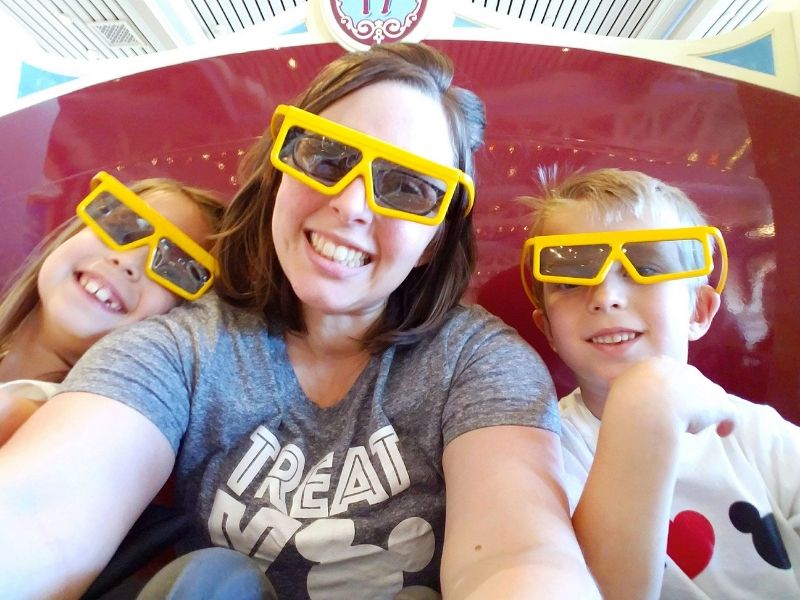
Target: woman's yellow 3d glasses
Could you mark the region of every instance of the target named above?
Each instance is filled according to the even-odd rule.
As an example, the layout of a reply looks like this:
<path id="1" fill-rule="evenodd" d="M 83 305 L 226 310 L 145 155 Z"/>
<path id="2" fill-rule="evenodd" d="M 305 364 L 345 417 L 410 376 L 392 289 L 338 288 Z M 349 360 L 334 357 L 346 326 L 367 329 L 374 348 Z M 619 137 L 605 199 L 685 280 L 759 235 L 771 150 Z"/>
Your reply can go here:
<path id="1" fill-rule="evenodd" d="M 196 300 L 208 290 L 218 269 L 215 259 L 191 238 L 151 207 L 136 194 L 106 172 L 99 172 L 92 180 L 92 191 L 76 208 L 77 215 L 109 248 L 119 251 L 126 251 L 143 246 L 149 247 L 145 270 L 147 276 L 160 285 L 186 300 Z"/>
<path id="2" fill-rule="evenodd" d="M 463 185 L 468 195 L 467 215 L 470 211 L 474 201 L 474 184 L 469 175 L 456 168 L 431 161 L 373 137 L 292 106 L 279 105 L 273 115 L 272 130 L 274 141 L 270 157 L 273 166 L 325 195 L 337 195 L 358 176 L 363 176 L 369 208 L 376 214 L 407 220 L 427 225 L 437 225 L 443 221 L 458 184 Z"/>
<path id="3" fill-rule="evenodd" d="M 602 283 L 615 260 L 621 264 L 634 282 L 641 284 L 651 284 L 669 280 L 698 277 L 710 274 L 714 270 L 712 238 L 716 240 L 720 249 L 721 269 L 716 291 L 721 294 L 726 281 L 728 264 L 726 246 L 719 230 L 708 225 L 682 228 L 601 232 L 558 235 L 535 236 L 524 243 L 520 266 L 524 289 L 533 303 L 537 304 L 529 285 L 526 268 L 529 263 L 533 279 L 545 283 L 592 286 Z"/>

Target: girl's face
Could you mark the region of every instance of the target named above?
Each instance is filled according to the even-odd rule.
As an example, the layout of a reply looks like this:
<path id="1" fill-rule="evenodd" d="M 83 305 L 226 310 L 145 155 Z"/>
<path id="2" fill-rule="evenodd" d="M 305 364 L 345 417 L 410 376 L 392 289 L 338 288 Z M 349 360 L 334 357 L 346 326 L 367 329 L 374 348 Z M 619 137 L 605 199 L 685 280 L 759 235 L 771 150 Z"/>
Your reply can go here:
<path id="1" fill-rule="evenodd" d="M 328 196 L 317 192 L 291 177 L 284 176 L 277 193 L 272 226 L 273 238 L 280 263 L 295 292 L 303 304 L 304 312 L 316 311 L 324 315 L 347 315 L 377 319 L 389 296 L 403 281 L 412 269 L 426 261 L 425 251 L 439 228 L 373 214 L 366 202 L 363 178 L 358 177 L 338 195 Z M 396 82 L 380 82 L 349 94 L 321 112 L 321 116 L 395 145 L 431 160 L 451 166 L 454 162 L 448 123 L 440 102 L 409 86 Z"/>
<path id="2" fill-rule="evenodd" d="M 37 280 L 45 334 L 58 337 L 58 342 L 80 351 L 113 329 L 169 310 L 180 302 L 176 296 L 146 276 L 145 270 L 148 248 L 142 247 L 122 252 L 109 249 L 89 228 L 84 228 L 53 251 L 42 264 Z M 188 198 L 178 192 L 154 191 L 142 195 L 145 201 L 197 242 L 204 246 L 210 232 L 208 223 L 200 208 Z"/>

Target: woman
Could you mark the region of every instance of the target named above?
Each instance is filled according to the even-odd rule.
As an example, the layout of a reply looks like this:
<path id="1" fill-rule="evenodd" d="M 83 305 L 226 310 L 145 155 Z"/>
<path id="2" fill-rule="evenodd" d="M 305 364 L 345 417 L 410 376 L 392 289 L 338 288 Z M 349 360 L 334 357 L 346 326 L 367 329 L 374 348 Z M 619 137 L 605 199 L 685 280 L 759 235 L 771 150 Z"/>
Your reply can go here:
<path id="1" fill-rule="evenodd" d="M 58 589 L 78 593 L 98 570 L 135 517 L 175 467 L 178 499 L 195 513 L 197 523 L 186 550 L 220 545 L 250 555 L 263 569 L 280 598 L 432 596 L 470 597 L 585 597 L 594 590 L 577 547 L 558 479 L 560 460 L 552 384 L 539 358 L 508 328 L 482 310 L 457 306 L 474 264 L 472 153 L 481 143 L 484 121 L 481 102 L 470 92 L 451 86 L 451 63 L 426 46 L 401 44 L 343 56 L 322 71 L 293 107 L 278 106 L 270 129 L 244 162 L 243 187 L 227 213 L 218 250 L 221 266 L 218 294 L 101 342 L 73 371 L 65 385 L 72 393 L 55 397 L 0 453 L 0 548 L 15 547 L 7 556 L 17 590 L 44 595 Z M 91 431 L 77 441 L 64 432 L 63 422 L 89 418 Z M 36 441 L 44 437 L 70 450 L 49 458 Z M 53 483 L 70 489 L 57 500 L 49 490 Z"/>

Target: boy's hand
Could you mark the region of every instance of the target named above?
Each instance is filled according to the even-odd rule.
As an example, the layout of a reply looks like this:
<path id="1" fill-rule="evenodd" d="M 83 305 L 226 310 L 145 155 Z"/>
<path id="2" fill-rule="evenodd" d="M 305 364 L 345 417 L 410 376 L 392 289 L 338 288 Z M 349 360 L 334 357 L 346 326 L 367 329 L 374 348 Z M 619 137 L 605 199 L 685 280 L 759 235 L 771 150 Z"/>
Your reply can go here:
<path id="1" fill-rule="evenodd" d="M 666 356 L 659 356 L 634 364 L 613 381 L 609 394 L 607 406 L 623 404 L 640 417 L 648 420 L 654 417 L 664 425 L 670 425 L 676 428 L 676 432 L 698 433 L 709 426 L 716 426 L 717 433 L 722 436 L 730 434 L 735 426 L 736 412 L 724 389 L 707 378 L 696 368 Z"/>

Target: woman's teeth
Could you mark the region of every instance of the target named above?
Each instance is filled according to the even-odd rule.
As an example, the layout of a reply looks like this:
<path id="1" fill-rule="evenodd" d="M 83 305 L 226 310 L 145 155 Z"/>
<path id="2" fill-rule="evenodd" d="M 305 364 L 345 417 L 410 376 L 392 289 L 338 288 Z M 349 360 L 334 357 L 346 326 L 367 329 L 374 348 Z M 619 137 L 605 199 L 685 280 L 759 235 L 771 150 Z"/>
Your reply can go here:
<path id="1" fill-rule="evenodd" d="M 592 343 L 601 344 L 613 344 L 630 341 L 636 337 L 636 333 L 630 332 L 626 332 L 622 333 L 618 333 L 607 335 L 599 336 L 591 338 Z"/>
<path id="2" fill-rule="evenodd" d="M 111 291 L 96 280 L 91 278 L 84 274 L 79 277 L 79 282 L 85 291 L 94 296 L 109 309 L 115 312 L 123 312 L 121 303 L 115 300 Z"/>
<path id="3" fill-rule="evenodd" d="M 354 268 L 363 266 L 369 262 L 369 256 L 361 251 L 341 245 L 338 245 L 316 233 L 312 232 L 309 237 L 312 246 L 319 254 L 328 259 L 343 265 Z"/>

